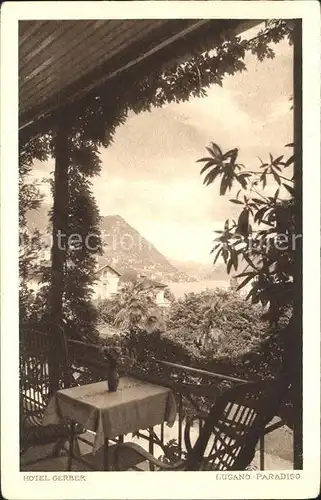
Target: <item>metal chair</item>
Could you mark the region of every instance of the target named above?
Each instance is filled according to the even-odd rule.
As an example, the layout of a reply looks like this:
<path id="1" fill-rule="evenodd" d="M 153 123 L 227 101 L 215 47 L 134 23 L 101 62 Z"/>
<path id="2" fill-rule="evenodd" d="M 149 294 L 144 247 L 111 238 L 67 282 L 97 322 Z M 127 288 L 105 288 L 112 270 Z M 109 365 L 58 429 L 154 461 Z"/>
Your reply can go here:
<path id="1" fill-rule="evenodd" d="M 42 426 L 43 414 L 50 397 L 54 391 L 71 385 L 72 378 L 68 364 L 68 354 L 63 332 L 59 331 L 51 332 L 49 326 L 45 327 L 26 325 L 20 325 L 20 364 L 19 368 L 20 382 L 20 457 L 31 447 L 54 443 L 54 447 L 50 456 L 58 456 L 64 445 L 71 435 L 71 427 L 70 423 Z M 25 462 L 25 467 L 49 457 L 46 456 Z M 84 430 L 78 426 L 72 431 L 79 434 Z M 68 458 L 68 469 L 71 470 L 71 454 Z"/>
<path id="2" fill-rule="evenodd" d="M 182 470 L 188 471 L 193 470 L 205 471 L 214 470 L 245 470 L 250 464 L 254 457 L 256 445 L 265 427 L 275 415 L 287 389 L 286 382 L 274 379 L 237 385 L 221 395 L 208 413 L 197 414 L 187 420 L 184 434 L 186 453 L 186 458 L 178 459 L 176 463 L 166 463 L 157 459 L 138 445 L 134 443 L 126 443 L 118 445 L 115 455 L 115 470 L 121 470 L 120 466 L 122 454 L 130 451 L 140 457 L 140 462 L 146 460 L 161 470 L 173 471 Z M 199 432 L 198 437 L 194 445 L 191 444 L 190 433 L 194 420 L 202 419 L 204 423 Z"/>

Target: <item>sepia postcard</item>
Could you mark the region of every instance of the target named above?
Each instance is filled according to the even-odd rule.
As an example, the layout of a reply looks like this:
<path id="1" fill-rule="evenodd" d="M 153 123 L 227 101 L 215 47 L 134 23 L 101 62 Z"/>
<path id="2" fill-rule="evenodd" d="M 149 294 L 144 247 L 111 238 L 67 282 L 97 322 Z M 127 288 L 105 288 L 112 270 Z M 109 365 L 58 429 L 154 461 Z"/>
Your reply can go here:
<path id="1" fill-rule="evenodd" d="M 2 496 L 7 499 L 245 499 L 316 498 L 320 492 L 320 13 L 317 1 L 239 1 L 178 1 L 4 2 L 1 15 L 1 448 Z"/>

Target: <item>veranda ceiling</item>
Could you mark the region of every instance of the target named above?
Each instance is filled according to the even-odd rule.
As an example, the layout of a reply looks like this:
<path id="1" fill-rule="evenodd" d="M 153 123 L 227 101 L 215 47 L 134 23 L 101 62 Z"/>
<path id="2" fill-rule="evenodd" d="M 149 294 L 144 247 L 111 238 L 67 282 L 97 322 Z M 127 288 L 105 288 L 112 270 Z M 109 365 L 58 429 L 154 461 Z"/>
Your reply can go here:
<path id="1" fill-rule="evenodd" d="M 64 20 L 20 21 L 19 26 L 19 111 L 20 129 L 25 129 L 41 117 L 50 115 L 53 111 L 79 99 L 103 83 L 110 79 L 147 59 L 154 59 L 157 65 L 160 56 L 162 61 L 182 57 L 187 44 L 202 42 L 202 37 L 208 43 L 228 29 L 239 32 L 258 23 L 254 22 L 215 20 L 167 19 L 135 19 L 131 20 Z"/>

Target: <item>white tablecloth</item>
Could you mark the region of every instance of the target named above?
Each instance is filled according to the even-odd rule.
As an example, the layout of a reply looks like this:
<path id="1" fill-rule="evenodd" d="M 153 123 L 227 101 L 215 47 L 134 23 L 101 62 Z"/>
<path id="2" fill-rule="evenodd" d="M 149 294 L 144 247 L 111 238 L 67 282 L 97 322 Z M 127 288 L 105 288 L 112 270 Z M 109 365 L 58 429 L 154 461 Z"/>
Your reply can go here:
<path id="1" fill-rule="evenodd" d="M 107 382 L 101 382 L 60 390 L 51 398 L 45 411 L 43 425 L 62 423 L 64 419 L 69 419 L 96 433 L 93 450 L 93 454 L 103 445 L 106 438 L 112 438 L 167 422 L 168 426 L 173 426 L 177 411 L 174 395 L 170 389 L 135 379 L 131 377 L 122 377 L 116 392 L 108 393 Z"/>

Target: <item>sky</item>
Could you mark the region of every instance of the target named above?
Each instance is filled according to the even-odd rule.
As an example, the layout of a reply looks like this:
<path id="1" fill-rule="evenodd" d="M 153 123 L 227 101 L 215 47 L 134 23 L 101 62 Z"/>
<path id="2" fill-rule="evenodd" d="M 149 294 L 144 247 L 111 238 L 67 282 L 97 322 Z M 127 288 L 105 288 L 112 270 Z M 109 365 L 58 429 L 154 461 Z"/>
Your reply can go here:
<path id="1" fill-rule="evenodd" d="M 222 87 L 213 86 L 207 90 L 207 98 L 193 98 L 189 102 L 169 105 L 136 115 L 130 114 L 126 123 L 117 129 L 112 146 L 101 151 L 102 167 L 101 175 L 94 180 L 93 191 L 98 203 L 101 215 L 120 215 L 171 260 L 198 262 L 204 264 L 212 262 L 210 253 L 215 229 L 221 229 L 225 219 L 236 215 L 239 208 L 228 201 L 233 195 L 219 196 L 218 183 L 205 188 L 199 173 L 202 165 L 195 160 L 207 155 L 205 147 L 212 141 L 218 144 L 223 151 L 237 147 L 239 151 L 239 160 L 252 169 L 259 165 L 259 157 L 268 159 L 269 152 L 276 156 L 290 152 L 283 146 L 292 141 L 292 115 L 290 98 L 293 92 L 292 73 L 292 47 L 285 41 L 275 46 L 276 58 L 259 63 L 252 55 L 246 56 L 247 72 L 226 77 Z M 35 177 L 44 178 L 53 167 L 49 164 L 35 164 Z"/>

